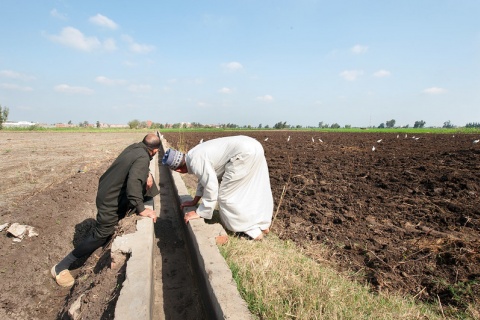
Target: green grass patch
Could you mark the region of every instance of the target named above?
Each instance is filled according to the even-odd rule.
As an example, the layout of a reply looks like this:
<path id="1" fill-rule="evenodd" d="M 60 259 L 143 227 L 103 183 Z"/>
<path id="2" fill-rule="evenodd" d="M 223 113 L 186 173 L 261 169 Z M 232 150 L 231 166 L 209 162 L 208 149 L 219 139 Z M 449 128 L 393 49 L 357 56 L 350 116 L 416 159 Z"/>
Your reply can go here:
<path id="1" fill-rule="evenodd" d="M 367 286 L 358 283 L 339 273 L 326 263 L 322 264 L 309 258 L 291 242 L 281 240 L 271 234 L 262 241 L 252 241 L 231 237 L 227 243 L 219 248 L 230 267 L 240 293 L 243 298 L 247 303 L 251 312 L 259 319 L 443 319 L 447 317 L 440 306 L 421 303 L 410 297 L 401 297 L 397 295 L 385 293 L 372 293 Z M 470 315 L 460 314 L 452 318 L 463 319 L 474 319 Z"/>

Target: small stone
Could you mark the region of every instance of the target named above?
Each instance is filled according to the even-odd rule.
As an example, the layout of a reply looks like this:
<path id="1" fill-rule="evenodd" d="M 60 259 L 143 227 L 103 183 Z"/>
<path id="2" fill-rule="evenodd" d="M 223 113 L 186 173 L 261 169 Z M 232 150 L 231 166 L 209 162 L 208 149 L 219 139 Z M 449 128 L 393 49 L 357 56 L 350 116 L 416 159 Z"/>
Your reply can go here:
<path id="1" fill-rule="evenodd" d="M 22 240 L 25 235 L 26 229 L 26 225 L 22 225 L 18 223 L 14 223 L 8 228 L 7 232 L 13 236 Z"/>
<path id="2" fill-rule="evenodd" d="M 8 227 L 9 223 L 5 223 L 5 224 L 0 225 L 0 232 L 4 230 L 4 229 Z"/>

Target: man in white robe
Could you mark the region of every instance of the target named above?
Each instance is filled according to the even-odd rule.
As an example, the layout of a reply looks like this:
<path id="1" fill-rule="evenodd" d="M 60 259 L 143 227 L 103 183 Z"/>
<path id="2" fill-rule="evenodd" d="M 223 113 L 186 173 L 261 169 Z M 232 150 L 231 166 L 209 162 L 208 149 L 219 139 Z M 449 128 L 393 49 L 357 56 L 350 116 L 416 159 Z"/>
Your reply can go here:
<path id="1" fill-rule="evenodd" d="M 234 232 L 243 232 L 253 239 L 262 239 L 264 234 L 268 233 L 272 221 L 273 207 L 273 199 L 270 184 L 268 168 L 262 145 L 255 139 L 245 136 L 234 136 L 215 139 L 199 144 L 185 154 L 175 149 L 168 149 L 162 160 L 163 164 L 180 173 L 192 173 L 198 178 L 198 182 L 196 194 L 193 200 L 182 203 L 181 207 L 196 206 L 201 198 L 202 202 L 195 211 L 191 211 L 185 214 L 185 222 L 198 218 L 211 219 L 215 208 L 218 204 L 221 220 L 225 227 Z"/>

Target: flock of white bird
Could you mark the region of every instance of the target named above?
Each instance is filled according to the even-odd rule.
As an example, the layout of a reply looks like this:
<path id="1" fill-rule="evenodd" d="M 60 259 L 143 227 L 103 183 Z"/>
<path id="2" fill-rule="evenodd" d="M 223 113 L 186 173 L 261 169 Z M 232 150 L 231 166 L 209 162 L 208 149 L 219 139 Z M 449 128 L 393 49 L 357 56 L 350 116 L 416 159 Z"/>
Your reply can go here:
<path id="1" fill-rule="evenodd" d="M 471 142 L 474 144 L 476 144 L 480 142 L 480 139 L 476 139 Z M 411 137 L 411 138 L 416 141 L 417 141 L 421 138 L 414 136 Z M 377 149 L 374 144 L 371 150 L 374 151 L 378 150 Z M 163 139 L 163 135 L 157 132 L 157 133 L 161 139 Z M 291 140 L 291 136 L 288 136 L 287 140 L 285 141 L 289 142 Z M 317 138 L 319 140 L 317 141 L 321 143 L 325 142 L 320 138 Z M 314 143 L 316 141 L 314 137 L 312 137 L 311 140 Z M 204 142 L 204 141 L 203 137 L 199 142 L 200 144 Z M 381 143 L 383 139 L 380 139 L 375 142 L 380 143 Z M 405 134 L 404 139 L 408 138 L 408 134 Z M 264 140 L 264 141 L 268 141 L 269 138 L 267 136 Z M 400 138 L 400 134 L 396 136 L 397 139 Z M 455 137 L 455 135 L 454 135 L 451 137 Z"/>

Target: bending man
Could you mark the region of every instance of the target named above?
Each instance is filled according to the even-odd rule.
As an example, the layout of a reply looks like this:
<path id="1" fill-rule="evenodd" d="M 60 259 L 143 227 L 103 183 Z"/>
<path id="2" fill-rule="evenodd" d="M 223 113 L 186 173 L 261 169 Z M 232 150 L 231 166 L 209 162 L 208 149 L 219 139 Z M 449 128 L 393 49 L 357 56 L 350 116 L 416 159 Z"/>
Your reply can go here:
<path id="1" fill-rule="evenodd" d="M 160 139 L 154 134 L 147 134 L 141 142 L 130 145 L 123 151 L 100 178 L 96 200 L 97 214 L 95 226 L 92 233 L 61 261 L 51 269 L 52 276 L 60 286 L 69 287 L 74 284 L 74 279 L 68 269 L 73 262 L 82 257 L 92 253 L 107 242 L 119 220 L 123 218 L 126 214 L 135 212 L 142 216 L 149 217 L 156 221 L 156 212 L 145 207 L 143 201 L 148 190 L 151 196 L 155 196 L 158 191 L 149 172 L 150 161 L 158 151 L 160 144 Z"/>
<path id="2" fill-rule="evenodd" d="M 196 194 L 193 200 L 182 203 L 181 207 L 196 206 L 201 198 L 201 203 L 196 210 L 186 213 L 184 219 L 187 224 L 189 220 L 200 218 L 211 219 L 218 202 L 221 219 L 226 228 L 235 232 L 243 232 L 253 239 L 259 240 L 263 238 L 263 234 L 268 232 L 272 220 L 273 208 L 273 199 L 271 191 L 268 168 L 262 145 L 255 139 L 245 136 L 233 136 L 215 139 L 199 144 L 185 154 L 177 150 L 171 149 L 167 150 L 162 160 L 163 165 L 167 165 L 171 169 L 180 173 L 192 173 L 198 178 L 198 182 Z"/>

